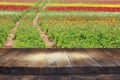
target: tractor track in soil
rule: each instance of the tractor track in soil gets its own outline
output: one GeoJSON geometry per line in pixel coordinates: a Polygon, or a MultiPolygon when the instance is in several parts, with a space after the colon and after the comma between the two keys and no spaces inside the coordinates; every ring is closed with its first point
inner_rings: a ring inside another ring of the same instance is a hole
{"type": "Polygon", "coordinates": [[[17,27],[18,27],[20,22],[19,21],[17,22],[16,23],[15,27],[11,30],[7,38],[7,41],[4,43],[3,48],[12,48],[14,44],[14,39],[15,33],[17,29],[17,27]]]}
{"type": "Polygon", "coordinates": [[[42,38],[45,44],[50,48],[55,48],[55,46],[53,42],[49,40],[48,36],[45,34],[45,33],[40,27],[37,22],[39,17],[40,17],[40,15],[42,14],[38,13],[37,14],[33,21],[33,24],[37,29],[39,31],[42,38]]]}
{"type": "MultiPolygon", "coordinates": [[[[20,22],[18,21],[17,21],[14,28],[11,30],[7,38],[7,41],[3,44],[3,48],[13,48],[14,42],[15,33],[17,29],[18,25],[19,27],[20,22]]],[[[33,25],[36,26],[38,30],[39,30],[43,40],[47,46],[48,45],[51,49],[52,48],[55,46],[53,44],[48,38],[44,31],[42,31],[37,23],[37,21],[40,15],[40,13],[38,13],[33,21],[33,25]]],[[[23,15],[22,19],[24,17],[23,15]]]]}
{"type": "MultiPolygon", "coordinates": [[[[9,35],[8,34],[7,41],[3,44],[3,48],[13,48],[13,45],[14,45],[14,37],[15,37],[15,33],[16,33],[17,27],[19,26],[20,23],[20,19],[16,22],[15,27],[10,32],[9,35]]],[[[22,16],[21,20],[24,20],[22,19],[26,15],[22,16]]],[[[31,2],[32,0],[30,0],[31,2]]],[[[19,0],[18,0],[19,1],[19,0]]],[[[21,0],[20,1],[21,1],[21,0]]],[[[27,13],[26,14],[27,14],[27,13]]]]}
{"type": "MultiPolygon", "coordinates": [[[[21,18],[15,23],[15,27],[12,29],[11,30],[8,36],[6,41],[3,45],[3,48],[13,48],[14,43],[14,39],[16,31],[19,26],[20,22],[20,20],[23,20],[23,17],[26,15],[22,16],[22,18],[21,18]]],[[[26,14],[27,14],[27,13],[26,12],[26,14]]]]}

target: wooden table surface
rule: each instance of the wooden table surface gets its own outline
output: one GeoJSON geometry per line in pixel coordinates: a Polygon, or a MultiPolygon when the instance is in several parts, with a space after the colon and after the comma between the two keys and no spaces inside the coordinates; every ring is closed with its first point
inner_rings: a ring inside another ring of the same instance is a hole
{"type": "Polygon", "coordinates": [[[0,75],[0,80],[120,80],[120,75],[116,74],[116,75],[111,74],[113,75],[46,75],[48,76],[44,75],[46,76],[38,75],[26,75],[28,76],[24,75],[25,76],[21,75],[23,76],[19,75],[0,75]]]}
{"type": "Polygon", "coordinates": [[[58,75],[79,74],[120,74],[120,49],[0,49],[0,73],[3,74],[20,74],[24,75],[24,74],[28,75],[32,74],[37,75],[58,75]]]}

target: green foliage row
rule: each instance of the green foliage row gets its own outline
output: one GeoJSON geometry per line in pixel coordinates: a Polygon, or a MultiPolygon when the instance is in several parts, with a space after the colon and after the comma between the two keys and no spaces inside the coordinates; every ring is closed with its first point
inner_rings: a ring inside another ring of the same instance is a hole
{"type": "Polygon", "coordinates": [[[12,17],[14,16],[0,16],[0,49],[2,47],[5,42],[10,31],[15,25],[13,21],[12,22],[12,17]]]}
{"type": "Polygon", "coordinates": [[[39,32],[35,26],[33,26],[32,22],[34,17],[35,17],[36,14],[34,12],[32,15],[28,15],[22,19],[24,19],[25,20],[21,20],[20,23],[20,24],[15,34],[15,40],[14,38],[15,42],[13,47],[16,48],[45,48],[46,46],[41,37],[39,32]]]}
{"type": "Polygon", "coordinates": [[[116,27],[112,26],[107,27],[107,25],[105,24],[99,24],[101,25],[94,24],[90,23],[92,24],[87,24],[83,26],[79,26],[76,24],[75,26],[75,24],[70,26],[64,25],[57,25],[60,23],[55,24],[53,23],[52,25],[52,22],[50,26],[48,26],[45,24],[44,24],[41,26],[42,28],[46,33],[52,41],[56,43],[57,47],[62,48],[120,48],[120,38],[119,34],[120,36],[119,30],[120,32],[120,26],[119,28],[120,24],[116,27]]]}
{"type": "MultiPolygon", "coordinates": [[[[16,22],[21,20],[23,16],[24,17],[26,15],[31,15],[32,14],[31,11],[35,12],[34,11],[34,8],[39,5],[41,1],[39,0],[40,1],[36,2],[34,6],[31,6],[31,8],[27,10],[23,11],[0,11],[0,47],[1,49],[3,45],[6,41],[7,37],[11,30],[11,29],[15,27],[16,22]],[[5,20],[5,19],[9,19],[10,20],[5,20]]],[[[24,27],[23,30],[25,29],[24,27]]],[[[31,20],[33,20],[32,18],[31,20]]],[[[25,26],[24,24],[23,26],[25,26]]]]}
{"type": "MultiPolygon", "coordinates": [[[[104,19],[110,18],[116,20],[116,22],[103,22],[99,23],[93,22],[83,22],[83,23],[79,21],[80,22],[66,22],[64,21],[64,17],[66,18],[65,20],[71,19],[70,18],[71,16],[73,17],[74,15],[68,16],[68,17],[63,14],[61,15],[59,12],[57,15],[53,15],[50,13],[47,14],[49,15],[46,15],[50,17],[43,18],[45,14],[40,18],[39,23],[41,27],[46,33],[49,36],[50,40],[54,42],[58,48],[120,48],[120,26],[119,19],[118,21],[119,15],[118,17],[114,16],[106,16],[105,18],[101,17],[101,20],[106,20],[104,19]],[[55,18],[55,21],[50,21],[53,20],[54,20],[55,18]]],[[[92,18],[96,17],[96,20],[99,21],[99,17],[98,19],[97,16],[91,17],[88,15],[90,18],[87,19],[88,20],[95,20],[92,18]]],[[[82,15],[82,20],[86,20],[87,17],[83,16],[82,15]],[[86,18],[83,18],[84,17],[86,18]]],[[[75,16],[74,19],[76,18],[76,19],[80,18],[80,16],[78,17],[75,16]]]]}

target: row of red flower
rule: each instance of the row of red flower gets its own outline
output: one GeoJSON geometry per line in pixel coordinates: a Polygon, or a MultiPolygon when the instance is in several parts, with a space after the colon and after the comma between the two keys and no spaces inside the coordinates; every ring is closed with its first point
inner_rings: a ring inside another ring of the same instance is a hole
{"type": "MultiPolygon", "coordinates": [[[[0,10],[9,10],[18,11],[27,10],[32,6],[22,6],[10,5],[0,5],[0,10]]],[[[36,7],[35,9],[37,9],[36,7]]]]}
{"type": "MultiPolygon", "coordinates": [[[[56,7],[50,6],[48,6],[44,9],[46,10],[55,11],[80,11],[78,10],[87,11],[101,11],[114,12],[120,12],[120,7],[116,8],[112,7],[114,8],[106,7],[74,7],[76,6],[71,7],[67,7],[55,6],[56,7]]],[[[0,5],[0,10],[26,10],[30,8],[30,6],[22,6],[8,5],[0,5]]],[[[36,9],[37,9],[37,8],[36,7],[36,9]]]]}
{"type": "Polygon", "coordinates": [[[21,6],[9,5],[0,5],[0,10],[26,10],[30,8],[30,6],[21,6]]]}
{"type": "Polygon", "coordinates": [[[120,8],[119,7],[117,8],[111,7],[113,8],[107,7],[62,7],[60,6],[56,7],[58,6],[52,7],[54,6],[49,6],[45,8],[45,10],[54,11],[80,11],[78,10],[85,11],[99,11],[112,12],[120,12],[120,8]]]}
{"type": "Polygon", "coordinates": [[[120,4],[120,0],[58,0],[58,2],[65,3],[82,3],[80,2],[87,3],[92,3],[105,4],[120,4]]]}

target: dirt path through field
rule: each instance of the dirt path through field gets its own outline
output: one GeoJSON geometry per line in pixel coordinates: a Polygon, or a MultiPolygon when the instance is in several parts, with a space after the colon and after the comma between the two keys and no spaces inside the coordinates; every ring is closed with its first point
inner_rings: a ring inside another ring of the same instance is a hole
{"type": "Polygon", "coordinates": [[[14,43],[14,39],[13,41],[15,34],[15,33],[17,29],[17,28],[19,25],[19,21],[17,22],[16,23],[15,27],[11,30],[9,35],[8,35],[6,43],[3,45],[3,48],[12,48],[12,47],[14,43]]]}
{"type": "Polygon", "coordinates": [[[41,36],[45,44],[50,48],[54,48],[55,47],[53,43],[53,42],[50,41],[48,37],[42,29],[41,31],[41,29],[37,22],[40,15],[40,13],[38,13],[34,19],[33,21],[33,25],[37,28],[40,33],[41,36]]]}

